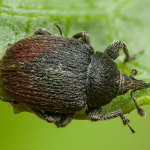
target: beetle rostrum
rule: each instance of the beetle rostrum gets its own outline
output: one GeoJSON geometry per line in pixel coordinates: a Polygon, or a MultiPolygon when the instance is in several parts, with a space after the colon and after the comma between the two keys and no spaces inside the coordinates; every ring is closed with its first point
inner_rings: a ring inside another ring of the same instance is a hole
{"type": "Polygon", "coordinates": [[[135,99],[134,94],[135,91],[150,87],[150,83],[135,79],[134,76],[138,73],[134,68],[129,77],[121,72],[114,61],[119,55],[120,51],[122,48],[125,55],[125,62],[127,62],[130,58],[127,46],[124,42],[117,40],[108,45],[104,52],[95,52],[90,42],[89,35],[85,32],[81,32],[76,34],[71,38],[64,37],[58,24],[54,24],[60,30],[60,36],[55,36],[45,29],[40,29],[35,32],[33,36],[23,39],[9,46],[5,54],[1,60],[0,80],[4,90],[14,101],[3,98],[0,99],[6,102],[13,102],[14,105],[21,104],[29,109],[33,113],[48,122],[53,123],[58,127],[64,127],[70,123],[74,117],[75,113],[80,110],[86,109],[87,118],[92,121],[98,121],[110,119],[120,116],[125,126],[127,124],[134,134],[134,130],[128,124],[129,120],[123,116],[122,110],[117,110],[108,114],[100,115],[102,109],[101,107],[111,102],[114,97],[127,93],[129,89],[133,89],[131,95],[140,116],[145,116],[144,110],[139,107],[135,99]]]}

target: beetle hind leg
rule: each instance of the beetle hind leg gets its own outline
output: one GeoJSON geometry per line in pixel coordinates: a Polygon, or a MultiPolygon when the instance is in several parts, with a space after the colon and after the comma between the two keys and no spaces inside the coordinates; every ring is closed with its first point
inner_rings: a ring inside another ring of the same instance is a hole
{"type": "Polygon", "coordinates": [[[60,127],[64,127],[68,125],[72,120],[74,117],[75,113],[71,113],[73,114],[61,114],[61,116],[59,120],[60,121],[58,121],[54,124],[59,128],[60,127]]]}
{"type": "Polygon", "coordinates": [[[120,116],[122,120],[124,125],[126,125],[126,123],[132,132],[132,133],[136,133],[135,132],[128,123],[129,121],[128,119],[124,117],[122,111],[120,110],[118,110],[114,112],[109,113],[104,115],[100,115],[100,112],[103,110],[100,108],[94,108],[88,107],[87,111],[86,109],[87,117],[88,119],[92,121],[101,121],[115,118],[119,116],[120,116]]]}

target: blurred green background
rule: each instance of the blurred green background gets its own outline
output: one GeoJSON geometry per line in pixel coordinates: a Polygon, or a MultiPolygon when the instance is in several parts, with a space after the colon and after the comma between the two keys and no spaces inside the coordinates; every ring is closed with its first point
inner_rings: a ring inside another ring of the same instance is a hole
{"type": "MultiPolygon", "coordinates": [[[[92,0],[69,0],[45,0],[41,1],[35,0],[0,0],[0,55],[2,56],[7,48],[7,43],[13,43],[19,40],[32,35],[38,28],[46,28],[52,33],[59,34],[58,29],[52,25],[56,22],[60,25],[65,36],[70,37],[74,34],[80,31],[85,31],[90,34],[93,46],[96,51],[103,51],[108,44],[114,40],[119,39],[122,41],[126,42],[127,45],[131,54],[135,53],[140,50],[144,50],[144,54],[138,56],[136,60],[130,61],[129,63],[123,64],[124,56],[122,52],[120,57],[116,61],[119,68],[125,73],[129,75],[133,68],[137,69],[139,73],[136,78],[148,81],[150,82],[150,47],[150,27],[150,1],[148,0],[141,1],[141,0],[92,0]]],[[[85,149],[88,150],[108,149],[115,150],[117,149],[126,150],[134,149],[139,150],[149,150],[150,142],[149,143],[150,133],[149,127],[150,123],[150,107],[146,105],[142,107],[146,112],[146,116],[144,119],[138,115],[136,110],[130,111],[135,107],[130,97],[130,92],[113,100],[114,104],[116,105],[114,109],[121,107],[125,113],[130,112],[130,114],[124,115],[131,120],[130,124],[136,132],[135,135],[131,133],[127,126],[123,126],[121,119],[118,118],[102,122],[91,122],[87,120],[74,120],[65,128],[56,128],[53,124],[49,124],[41,120],[33,114],[26,112],[15,115],[14,116],[12,107],[8,107],[8,103],[0,102],[0,150],[48,150],[46,149],[77,150],[85,149]]],[[[140,105],[149,104],[150,102],[150,89],[139,91],[135,95],[140,105]]],[[[105,108],[111,110],[111,105],[105,108]]]]}

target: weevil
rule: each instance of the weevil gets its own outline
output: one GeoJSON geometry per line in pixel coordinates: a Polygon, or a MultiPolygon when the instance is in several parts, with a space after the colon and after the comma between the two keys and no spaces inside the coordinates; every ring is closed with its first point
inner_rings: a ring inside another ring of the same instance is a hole
{"type": "Polygon", "coordinates": [[[124,125],[128,125],[133,134],[135,132],[128,124],[129,120],[123,116],[122,110],[118,110],[104,115],[100,115],[102,109],[101,107],[111,102],[115,97],[127,93],[129,89],[133,89],[131,95],[140,116],[145,116],[144,110],[139,107],[135,99],[134,94],[135,91],[150,87],[150,83],[135,79],[134,76],[138,73],[134,68],[129,77],[120,70],[118,68],[114,61],[119,55],[120,50],[123,49],[125,56],[124,62],[127,62],[130,58],[127,46],[124,42],[117,40],[108,45],[104,51],[105,52],[95,52],[91,44],[89,34],[85,32],[80,32],[76,34],[71,38],[64,37],[58,24],[54,24],[59,30],[60,36],[53,35],[47,30],[42,28],[35,32],[33,36],[21,40],[13,44],[9,44],[8,48],[1,60],[0,81],[4,90],[9,96],[13,98],[13,101],[2,98],[0,99],[6,102],[13,102],[14,105],[21,104],[31,110],[30,111],[49,123],[53,123],[58,127],[65,127],[72,121],[76,112],[81,110],[85,110],[88,119],[92,121],[98,121],[110,119],[120,116],[124,125]]]}

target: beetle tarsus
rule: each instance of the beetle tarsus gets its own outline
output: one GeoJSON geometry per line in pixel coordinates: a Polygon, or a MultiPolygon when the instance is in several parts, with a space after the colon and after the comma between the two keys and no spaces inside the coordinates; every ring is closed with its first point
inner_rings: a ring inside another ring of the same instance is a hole
{"type": "Polygon", "coordinates": [[[120,113],[120,116],[122,120],[124,125],[126,125],[127,124],[130,129],[132,133],[136,133],[135,132],[132,128],[128,123],[130,122],[129,119],[125,118],[122,113],[121,115],[120,113]]]}
{"type": "Polygon", "coordinates": [[[130,129],[132,133],[136,133],[135,132],[132,128],[128,123],[126,123],[130,129]]]}

